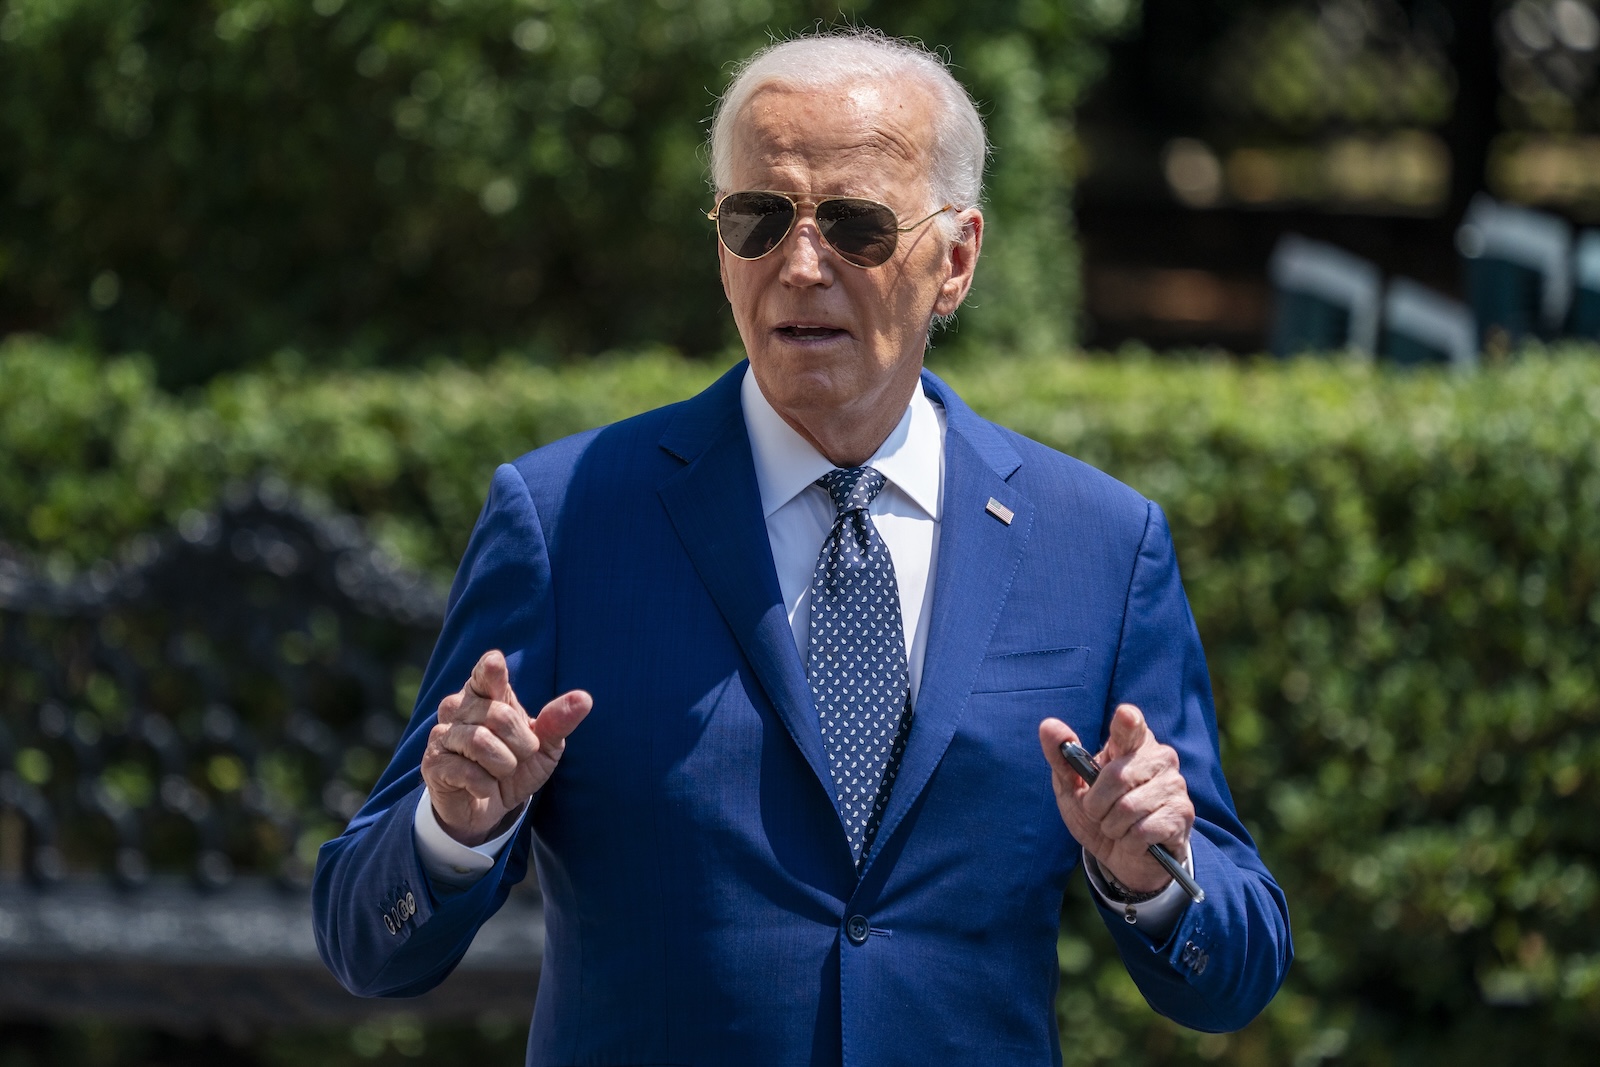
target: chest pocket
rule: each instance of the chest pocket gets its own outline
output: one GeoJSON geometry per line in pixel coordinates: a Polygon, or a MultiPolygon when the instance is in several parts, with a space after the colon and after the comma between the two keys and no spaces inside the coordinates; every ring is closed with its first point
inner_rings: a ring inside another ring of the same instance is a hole
{"type": "Polygon", "coordinates": [[[1083,687],[1089,649],[1083,647],[1071,647],[988,656],[981,662],[973,693],[1013,692],[1076,687],[1083,687]]]}

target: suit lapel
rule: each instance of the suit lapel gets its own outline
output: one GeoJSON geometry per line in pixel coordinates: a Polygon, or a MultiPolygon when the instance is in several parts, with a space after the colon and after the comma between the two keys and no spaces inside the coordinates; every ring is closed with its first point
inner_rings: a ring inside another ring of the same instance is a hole
{"type": "Polygon", "coordinates": [[[658,493],[687,555],[730,628],[776,712],[831,800],[834,792],[811,695],[782,600],[771,553],[738,392],[745,366],[742,362],[702,394],[684,403],[660,445],[687,464],[661,484],[658,493]]]}
{"type": "MultiPolygon", "coordinates": [[[[945,467],[937,575],[924,666],[914,722],[872,855],[876,855],[923,793],[954,736],[1033,526],[1033,505],[1007,481],[1021,460],[997,429],[974,414],[935,375],[924,372],[924,387],[946,410],[945,467]],[[1009,525],[985,509],[991,498],[1014,513],[1009,525]]],[[[685,551],[733,633],[770,702],[831,801],[834,791],[814,706],[777,583],[739,397],[745,364],[741,362],[700,395],[682,404],[660,446],[686,464],[662,483],[658,493],[685,551]]]]}
{"type": "Polygon", "coordinates": [[[992,425],[977,417],[937,378],[925,371],[924,384],[929,394],[944,405],[947,417],[943,501],[935,587],[921,685],[905,753],[873,851],[877,853],[922,794],[954,736],[1031,531],[1034,507],[1006,480],[1021,464],[1016,452],[992,425]],[[1009,525],[985,509],[991,498],[1014,513],[1009,525]]]}

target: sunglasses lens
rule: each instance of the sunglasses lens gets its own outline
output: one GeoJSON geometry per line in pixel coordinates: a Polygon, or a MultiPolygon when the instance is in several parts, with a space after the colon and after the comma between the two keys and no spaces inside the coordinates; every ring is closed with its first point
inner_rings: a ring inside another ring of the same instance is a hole
{"type": "Polygon", "coordinates": [[[768,253],[784,239],[795,217],[795,205],[785,197],[763,192],[740,192],[727,195],[717,207],[717,225],[720,239],[732,254],[743,259],[756,259],[768,253]]]}
{"type": "Polygon", "coordinates": [[[823,237],[841,257],[858,266],[869,267],[881,265],[892,256],[897,245],[897,219],[893,211],[884,205],[863,199],[842,198],[823,201],[817,208],[817,223],[823,237]]]}

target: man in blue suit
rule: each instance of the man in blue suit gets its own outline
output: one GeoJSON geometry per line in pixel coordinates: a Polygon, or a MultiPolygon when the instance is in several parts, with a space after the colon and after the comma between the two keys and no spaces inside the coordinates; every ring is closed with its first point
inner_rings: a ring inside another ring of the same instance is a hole
{"type": "Polygon", "coordinates": [[[1221,770],[1206,666],[1160,509],[1105,475],[978,417],[921,364],[931,323],[954,313],[968,291],[985,232],[979,204],[985,140],[976,109],[936,56],[900,41],[858,31],[780,42],[745,64],[719,106],[711,137],[722,279],[748,358],[695,398],[548,446],[500,468],[462,564],[411,726],[367,805],[319,858],[314,894],[319,947],[346,987],[363,995],[416,995],[444,979],[532,861],[545,899],[546,947],[527,1053],[529,1064],[1036,1064],[1058,1061],[1056,940],[1063,892],[1080,859],[1128,969],[1154,1009],[1192,1028],[1240,1028],[1274,995],[1291,959],[1286,903],[1235,814],[1221,770]],[[1060,742],[1078,739],[1097,752],[1104,771],[1091,788],[1061,758],[1060,742]],[[1193,904],[1147,849],[1164,845],[1207,891],[1193,904]]]}

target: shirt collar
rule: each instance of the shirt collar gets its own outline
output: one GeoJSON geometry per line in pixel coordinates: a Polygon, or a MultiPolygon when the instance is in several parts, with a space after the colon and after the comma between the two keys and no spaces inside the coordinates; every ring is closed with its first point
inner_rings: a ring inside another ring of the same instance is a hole
{"type": "MultiPolygon", "coordinates": [[[[747,368],[741,387],[741,400],[765,517],[769,517],[835,466],[786,422],[767,401],[755,379],[753,369],[747,368]]],[[[938,522],[943,440],[939,418],[919,379],[902,418],[867,464],[878,470],[931,518],[938,522]]]]}

